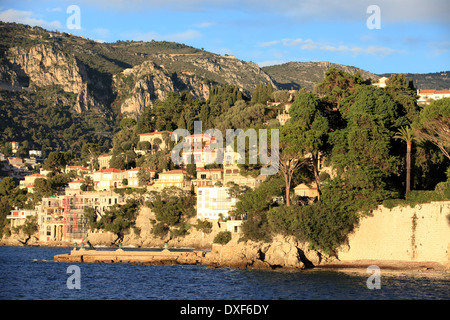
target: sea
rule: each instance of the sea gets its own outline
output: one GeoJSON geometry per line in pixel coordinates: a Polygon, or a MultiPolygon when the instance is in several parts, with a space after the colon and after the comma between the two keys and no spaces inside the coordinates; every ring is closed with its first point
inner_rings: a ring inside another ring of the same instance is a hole
{"type": "MultiPolygon", "coordinates": [[[[175,312],[182,311],[180,305],[181,301],[191,301],[190,308],[204,301],[210,301],[240,303],[245,300],[247,305],[256,305],[262,302],[269,304],[274,301],[353,300],[365,301],[372,300],[448,300],[450,296],[450,274],[445,272],[435,273],[421,272],[412,274],[407,272],[384,273],[381,269],[377,287],[370,278],[375,273],[333,271],[329,270],[307,270],[295,271],[235,269],[231,268],[209,268],[203,265],[166,265],[158,266],[123,263],[63,263],[54,261],[54,255],[70,252],[71,248],[55,247],[22,247],[0,246],[0,300],[46,300],[97,301],[101,300],[118,301],[136,300],[149,301],[178,301],[175,312]]],[[[247,307],[246,311],[257,312],[247,307]]],[[[192,312],[200,311],[192,308],[192,312]]],[[[233,311],[229,306],[228,311],[233,311]]],[[[167,307],[167,303],[161,305],[167,307]]]]}

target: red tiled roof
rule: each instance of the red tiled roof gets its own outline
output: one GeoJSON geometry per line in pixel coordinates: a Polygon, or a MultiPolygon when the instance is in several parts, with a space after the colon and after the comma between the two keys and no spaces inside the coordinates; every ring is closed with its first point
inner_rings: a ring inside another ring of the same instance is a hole
{"type": "Polygon", "coordinates": [[[85,182],[83,180],[79,179],[79,180],[68,182],[71,183],[80,183],[85,182]]]}
{"type": "Polygon", "coordinates": [[[182,173],[183,174],[187,174],[187,172],[183,170],[179,169],[175,170],[174,170],[158,173],[161,174],[178,174],[182,173]]]}
{"type": "Polygon", "coordinates": [[[122,170],[113,168],[109,168],[104,170],[103,169],[103,173],[114,173],[112,172],[118,173],[123,172],[122,170]]]}
{"type": "Polygon", "coordinates": [[[419,94],[450,94],[450,90],[419,90],[419,94]]]}
{"type": "Polygon", "coordinates": [[[132,169],[126,170],[129,171],[139,171],[141,169],[149,171],[153,171],[156,172],[156,170],[148,168],[142,167],[137,167],[132,169]]]}

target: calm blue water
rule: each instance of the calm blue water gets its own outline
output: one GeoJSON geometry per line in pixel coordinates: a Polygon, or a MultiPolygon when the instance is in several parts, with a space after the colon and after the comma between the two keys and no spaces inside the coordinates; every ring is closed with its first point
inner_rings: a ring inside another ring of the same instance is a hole
{"type": "Polygon", "coordinates": [[[126,264],[78,264],[81,272],[81,286],[80,290],[67,288],[67,280],[73,273],[67,273],[68,263],[53,262],[54,255],[68,253],[71,248],[18,247],[0,247],[0,299],[5,300],[75,300],[201,300],[327,300],[331,299],[348,300],[399,300],[450,299],[450,279],[448,274],[441,273],[438,277],[422,274],[412,276],[407,274],[385,275],[381,274],[381,290],[369,290],[366,285],[368,275],[315,270],[294,272],[245,270],[224,268],[209,269],[204,266],[149,266],[126,264]]]}

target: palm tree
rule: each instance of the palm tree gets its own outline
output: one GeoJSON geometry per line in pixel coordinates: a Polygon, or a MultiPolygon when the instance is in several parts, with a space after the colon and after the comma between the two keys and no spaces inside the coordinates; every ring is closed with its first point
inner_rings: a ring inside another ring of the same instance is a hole
{"type": "Polygon", "coordinates": [[[407,145],[406,162],[407,171],[406,182],[406,192],[410,191],[411,169],[411,150],[412,142],[414,138],[414,133],[410,126],[404,126],[403,128],[402,126],[394,136],[395,139],[399,139],[405,141],[407,145]]]}

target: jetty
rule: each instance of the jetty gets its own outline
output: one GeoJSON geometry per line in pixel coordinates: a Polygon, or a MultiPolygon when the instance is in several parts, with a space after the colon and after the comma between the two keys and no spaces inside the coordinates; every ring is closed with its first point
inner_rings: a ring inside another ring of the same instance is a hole
{"type": "Polygon", "coordinates": [[[205,253],[201,251],[178,252],[165,249],[161,251],[136,251],[132,250],[128,251],[122,249],[112,250],[104,250],[86,249],[82,248],[78,249],[75,248],[67,254],[61,254],[54,256],[54,261],[58,262],[81,263],[129,263],[149,265],[187,264],[202,264],[205,253]]]}

